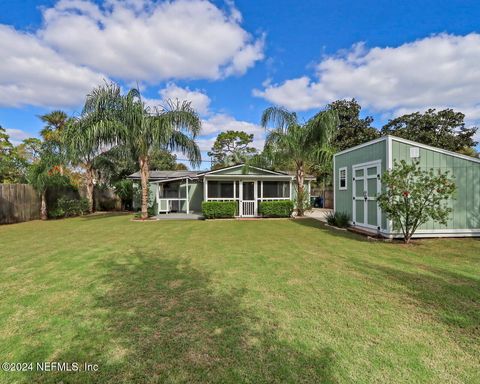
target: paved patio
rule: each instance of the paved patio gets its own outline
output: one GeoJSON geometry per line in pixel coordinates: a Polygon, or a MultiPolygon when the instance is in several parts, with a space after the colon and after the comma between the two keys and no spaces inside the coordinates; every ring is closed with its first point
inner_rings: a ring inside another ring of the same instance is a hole
{"type": "Polygon", "coordinates": [[[188,213],[190,214],[184,213],[170,213],[166,214],[160,214],[154,217],[158,220],[202,220],[203,218],[202,214],[196,213],[188,213]]]}
{"type": "Polygon", "coordinates": [[[305,213],[305,217],[306,216],[319,220],[323,222],[326,222],[326,218],[329,213],[334,211],[331,209],[318,208],[314,208],[310,211],[308,211],[305,213]]]}

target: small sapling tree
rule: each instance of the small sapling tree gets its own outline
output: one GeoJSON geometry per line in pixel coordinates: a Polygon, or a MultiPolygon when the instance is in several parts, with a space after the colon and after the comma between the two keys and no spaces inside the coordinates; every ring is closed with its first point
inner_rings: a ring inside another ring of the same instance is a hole
{"type": "Polygon", "coordinates": [[[382,184],[385,189],[378,197],[378,203],[388,219],[392,220],[394,229],[402,231],[404,242],[408,243],[418,227],[430,220],[446,225],[447,221],[452,210],[448,205],[448,199],[451,198],[456,188],[453,179],[449,176],[449,172],[436,172],[432,169],[426,170],[421,168],[418,161],[409,163],[403,160],[399,163],[395,161],[393,169],[384,173],[382,177],[382,184]]]}

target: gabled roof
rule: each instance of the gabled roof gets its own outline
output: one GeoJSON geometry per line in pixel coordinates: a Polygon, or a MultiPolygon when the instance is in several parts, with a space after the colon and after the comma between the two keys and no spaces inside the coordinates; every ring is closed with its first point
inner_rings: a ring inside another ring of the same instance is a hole
{"type": "MultiPolygon", "coordinates": [[[[243,167],[246,165],[242,163],[242,164],[233,165],[233,166],[224,167],[213,170],[205,171],[201,173],[198,174],[200,175],[207,175],[214,174],[226,171],[227,170],[231,170],[243,167]]],[[[275,175],[280,175],[278,176],[286,175],[286,172],[274,171],[268,169],[257,167],[248,164],[248,168],[251,169],[260,171],[275,175]]]]}
{"type": "MultiPolygon", "coordinates": [[[[216,175],[221,172],[228,170],[233,170],[245,166],[245,164],[240,164],[232,166],[212,170],[202,171],[159,171],[153,170],[149,172],[149,181],[161,181],[187,179],[195,179],[200,178],[206,175],[216,175]]],[[[295,172],[274,171],[267,169],[249,165],[248,168],[254,170],[260,171],[266,174],[266,177],[282,176],[293,177],[295,176],[295,172]]],[[[128,178],[137,180],[140,179],[140,172],[136,172],[128,176],[128,178]]],[[[306,180],[312,180],[316,177],[309,175],[305,175],[306,180]]],[[[258,174],[260,178],[263,174],[258,174]]],[[[228,178],[228,174],[224,176],[228,178]]]]}
{"type": "MultiPolygon", "coordinates": [[[[198,171],[159,171],[153,170],[149,172],[149,180],[166,180],[170,179],[189,178],[196,178],[200,172],[198,171]]],[[[128,176],[129,179],[140,179],[140,172],[136,172],[128,176]]]]}

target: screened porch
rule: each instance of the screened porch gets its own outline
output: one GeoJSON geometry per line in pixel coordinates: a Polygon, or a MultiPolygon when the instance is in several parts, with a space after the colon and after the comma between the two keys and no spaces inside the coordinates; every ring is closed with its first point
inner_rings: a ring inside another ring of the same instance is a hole
{"type": "Polygon", "coordinates": [[[239,217],[253,217],[258,216],[258,204],[263,201],[286,200],[290,200],[292,195],[292,185],[291,181],[279,180],[218,180],[204,179],[204,201],[237,201],[237,211],[239,217]]]}
{"type": "Polygon", "coordinates": [[[158,207],[158,213],[183,213],[190,214],[189,203],[189,197],[188,195],[189,179],[183,179],[181,180],[159,182],[158,185],[156,198],[158,207]]]}

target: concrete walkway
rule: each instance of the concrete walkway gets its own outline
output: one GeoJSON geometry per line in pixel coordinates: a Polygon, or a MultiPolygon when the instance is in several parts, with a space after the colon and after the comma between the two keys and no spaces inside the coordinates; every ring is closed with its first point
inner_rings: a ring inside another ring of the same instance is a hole
{"type": "Polygon", "coordinates": [[[305,216],[307,216],[318,220],[324,222],[326,222],[326,218],[329,213],[333,212],[333,209],[315,208],[314,208],[310,211],[305,212],[305,216]]]}
{"type": "Polygon", "coordinates": [[[160,214],[156,216],[155,215],[155,219],[160,220],[199,220],[203,219],[203,215],[196,213],[188,213],[190,214],[184,213],[169,213],[167,214],[160,214]]]}

